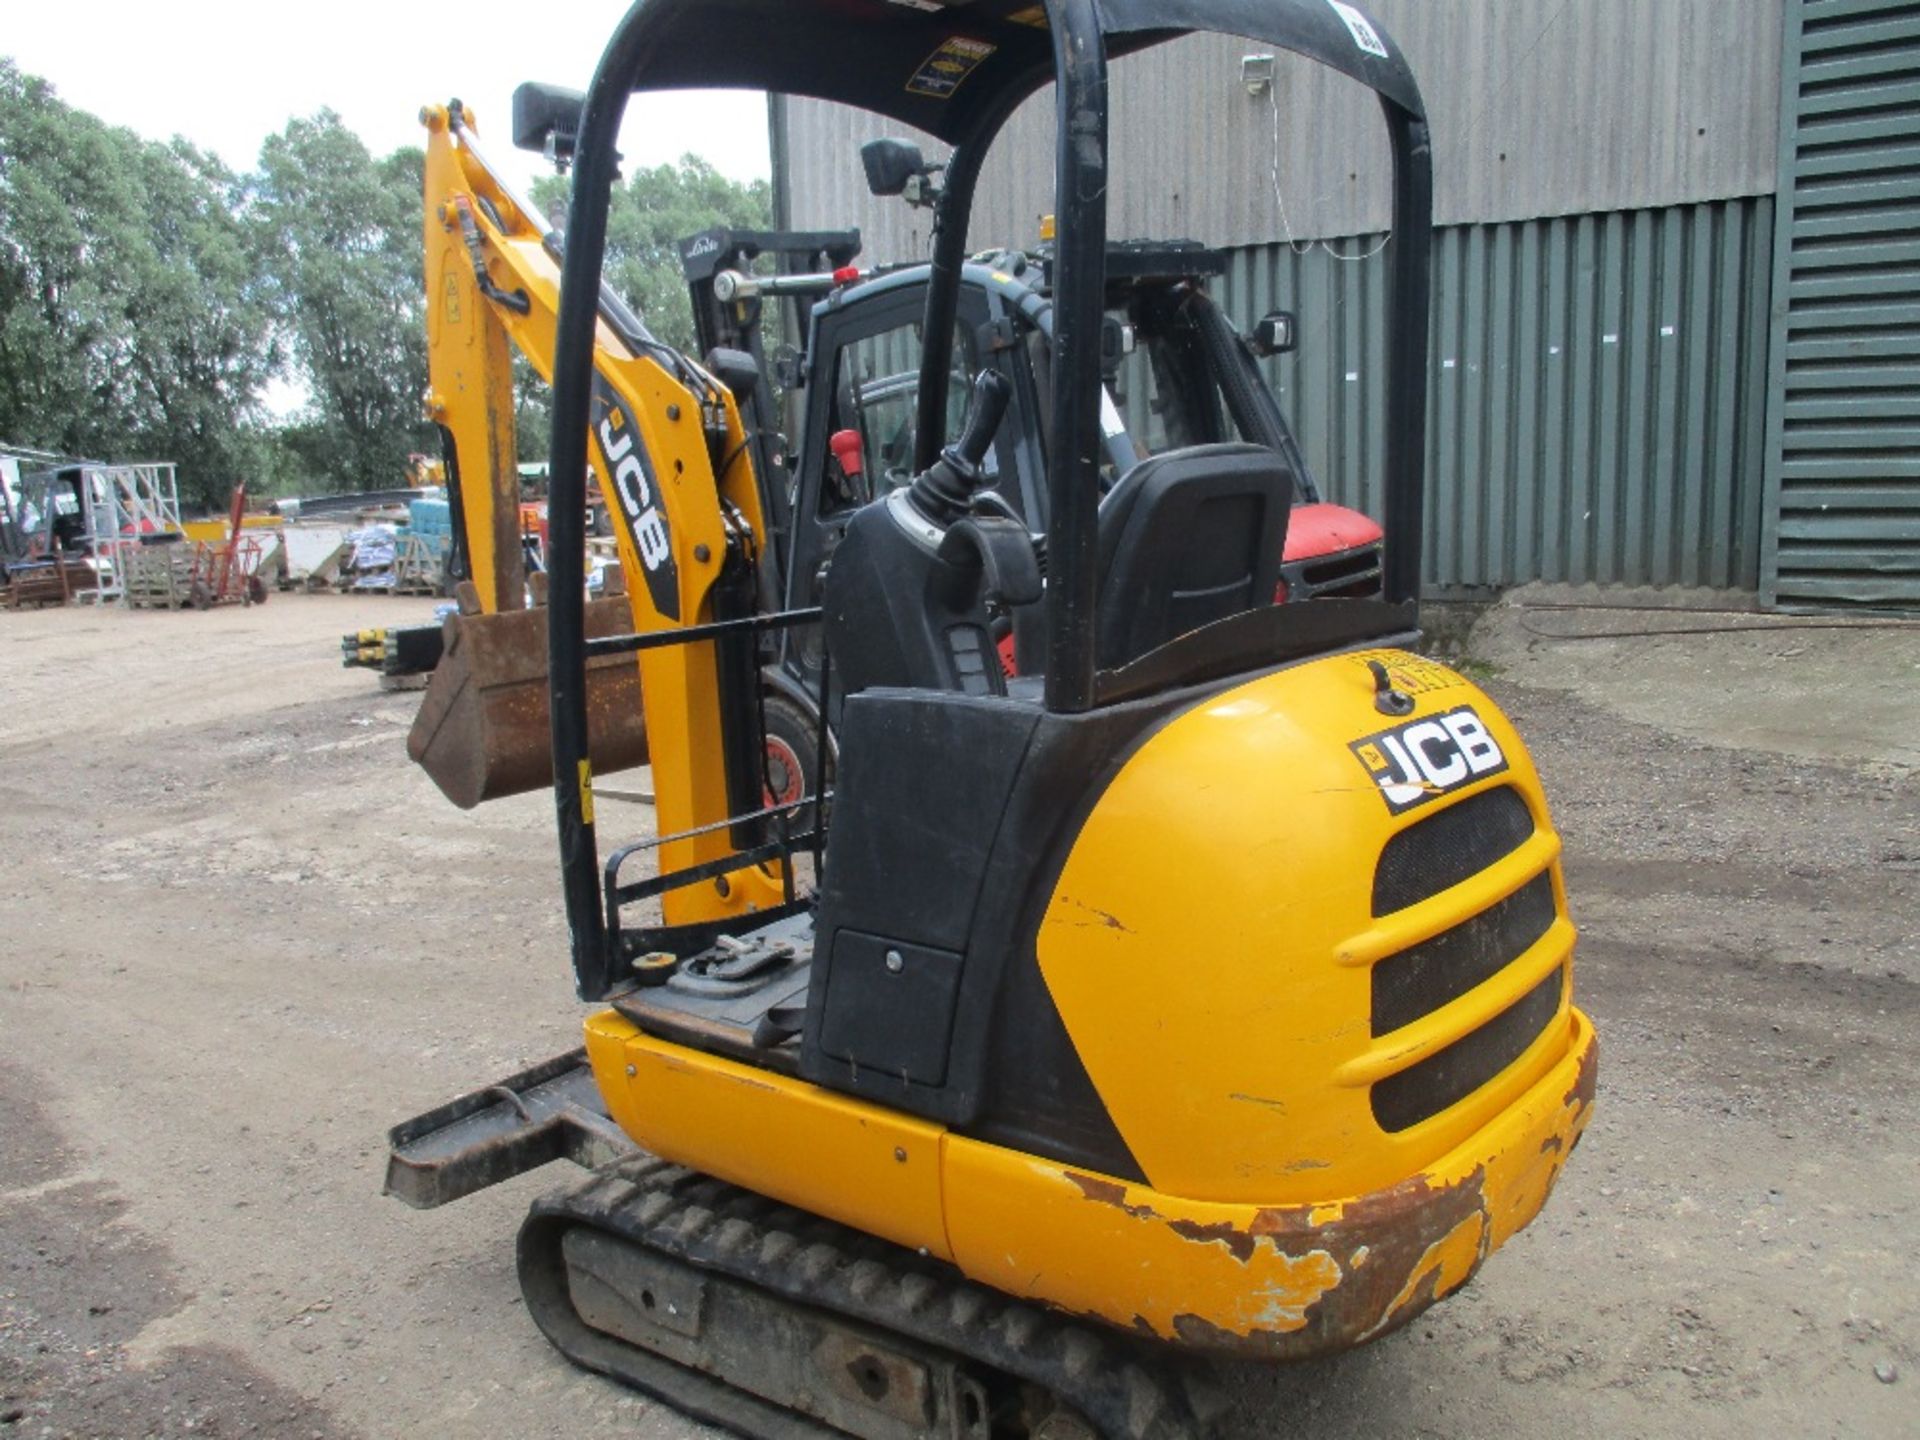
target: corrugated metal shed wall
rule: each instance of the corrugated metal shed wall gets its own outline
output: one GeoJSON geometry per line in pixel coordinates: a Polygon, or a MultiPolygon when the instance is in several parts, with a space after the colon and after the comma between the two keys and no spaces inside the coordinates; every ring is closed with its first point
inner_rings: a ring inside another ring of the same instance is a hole
{"type": "MultiPolygon", "coordinates": [[[[1438,185],[1427,582],[1442,588],[1493,586],[1537,579],[1754,588],[1759,581],[1766,439],[1768,284],[1778,133],[1782,5],[1773,0],[1377,0],[1372,7],[1410,54],[1432,107],[1438,185]]],[[[1378,111],[1358,87],[1283,58],[1274,97],[1249,96],[1239,82],[1240,41],[1196,37],[1116,65],[1114,234],[1181,235],[1240,247],[1221,297],[1243,326],[1273,305],[1300,313],[1303,351],[1272,370],[1328,496],[1377,513],[1384,271],[1381,261],[1335,260],[1326,245],[1288,247],[1278,237],[1335,236],[1333,251],[1365,253],[1385,215],[1382,183],[1378,111]],[[1284,227],[1271,177],[1277,119],[1284,227]]],[[[792,100],[790,154],[796,225],[862,224],[872,259],[924,255],[926,215],[865,194],[857,145],[893,128],[862,113],[792,100]]],[[[990,162],[974,224],[974,243],[1032,239],[1035,217],[1050,206],[1051,116],[1032,104],[1015,121],[990,162]]]]}
{"type": "MultiPolygon", "coordinates": [[[[1772,202],[1762,199],[1497,225],[1449,227],[1436,236],[1425,583],[1446,590],[1546,580],[1754,588],[1759,570],[1772,202]]],[[[1240,249],[1219,294],[1242,327],[1269,308],[1295,309],[1301,348],[1266,365],[1327,498],[1379,515],[1385,297],[1384,257],[1357,260],[1379,243],[1376,236],[1339,243],[1240,249]]],[[[1145,387],[1135,381],[1122,396],[1131,429],[1149,434],[1145,387]]]]}
{"type": "Polygon", "coordinates": [[[1920,0],[1790,0],[1787,37],[1767,481],[1770,516],[1763,597],[1776,605],[1920,608],[1920,0]]]}
{"type": "MultiPolygon", "coordinates": [[[[1370,6],[1404,48],[1425,86],[1435,143],[1437,222],[1455,224],[1634,209],[1770,193],[1776,182],[1781,6],[1777,0],[1379,0],[1370,6]]],[[[1112,133],[1116,180],[1110,229],[1115,236],[1188,236],[1221,246],[1362,233],[1387,223],[1386,153],[1377,104],[1363,88],[1318,66],[1282,54],[1273,91],[1251,96],[1239,79],[1246,42],[1211,35],[1175,42],[1115,63],[1112,133]],[[1276,134],[1285,223],[1273,183],[1276,134]]],[[[860,142],[900,128],[867,114],[812,101],[787,101],[792,222],[800,227],[861,225],[872,260],[916,258],[925,254],[926,217],[867,195],[857,153],[860,142]]],[[[1052,208],[1053,131],[1049,91],[1017,114],[989,160],[975,206],[975,245],[1030,241],[1039,215],[1052,208]]]]}

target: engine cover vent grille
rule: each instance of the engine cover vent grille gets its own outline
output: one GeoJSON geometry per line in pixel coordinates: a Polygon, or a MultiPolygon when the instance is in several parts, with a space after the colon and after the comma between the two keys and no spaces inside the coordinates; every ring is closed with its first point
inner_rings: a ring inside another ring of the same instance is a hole
{"type": "Polygon", "coordinates": [[[1430,939],[1378,961],[1372,969],[1372,1033],[1377,1037],[1410,1023],[1467,993],[1515,960],[1543,936],[1554,922],[1556,907],[1550,874],[1543,872],[1509,897],[1430,939]]]}
{"type": "Polygon", "coordinates": [[[1463,1100],[1515,1061],[1551,1023],[1559,1008],[1566,979],[1565,965],[1548,975],[1538,986],[1492,1021],[1417,1064],[1372,1085],[1371,1100],[1375,1121],[1388,1133],[1406,1130],[1463,1100]]]}
{"type": "Polygon", "coordinates": [[[1372,912],[1377,917],[1411,906],[1469,878],[1520,847],[1534,832],[1534,821],[1525,802],[1514,788],[1502,785],[1479,793],[1446,807],[1391,837],[1383,848],[1374,880],[1372,912]]]}

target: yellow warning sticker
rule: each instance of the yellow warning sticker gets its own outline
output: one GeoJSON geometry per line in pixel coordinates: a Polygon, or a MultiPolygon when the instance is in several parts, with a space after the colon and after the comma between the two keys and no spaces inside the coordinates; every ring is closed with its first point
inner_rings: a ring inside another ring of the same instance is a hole
{"type": "Polygon", "coordinates": [[[589,759],[583,758],[578,761],[578,782],[582,822],[589,826],[595,824],[591,765],[589,759]]]}
{"type": "Polygon", "coordinates": [[[1043,5],[1035,4],[1014,12],[1007,17],[1009,21],[1043,30],[1051,28],[1043,5]]]}
{"type": "Polygon", "coordinates": [[[1378,660],[1384,665],[1395,688],[1409,694],[1417,695],[1456,687],[1466,683],[1464,677],[1446,665],[1398,650],[1375,650],[1356,653],[1355,658],[1363,664],[1370,660],[1378,660]]]}
{"type": "Polygon", "coordinates": [[[958,36],[947,38],[922,64],[905,86],[907,92],[943,100],[949,98],[980,63],[993,54],[997,47],[989,43],[958,36]]]}

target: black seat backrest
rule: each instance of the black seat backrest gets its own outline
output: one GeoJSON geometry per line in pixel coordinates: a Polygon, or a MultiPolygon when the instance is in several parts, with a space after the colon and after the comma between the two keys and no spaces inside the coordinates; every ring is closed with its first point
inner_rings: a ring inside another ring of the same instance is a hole
{"type": "Polygon", "coordinates": [[[1096,663],[1103,669],[1117,668],[1195,628],[1274,601],[1295,479],[1280,455],[1264,447],[1238,442],[1189,447],[1166,452],[1137,463],[1102,501],[1099,514],[1100,591],[1097,608],[1096,663]]]}

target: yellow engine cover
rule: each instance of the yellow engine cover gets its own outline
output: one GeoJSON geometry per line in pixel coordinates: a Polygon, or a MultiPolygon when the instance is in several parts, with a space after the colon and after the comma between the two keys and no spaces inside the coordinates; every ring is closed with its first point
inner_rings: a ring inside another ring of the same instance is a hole
{"type": "Polygon", "coordinates": [[[1040,968],[1078,1051],[1126,1142],[1155,1188],[1196,1200],[1288,1203],[1364,1193],[1416,1175],[1498,1114],[1569,1049],[1568,987],[1562,986],[1556,1018],[1497,1080],[1427,1121],[1386,1134],[1371,1111],[1370,1088],[1474,1032],[1568,966],[1574,941],[1558,876],[1558,846],[1537,775],[1516,732],[1488,697],[1455,671],[1400,651],[1331,657],[1257,678],[1178,716],[1140,747],[1101,796],[1072,848],[1038,934],[1040,968]],[[1545,871],[1552,875],[1555,921],[1537,942],[1467,994],[1382,1037],[1369,1031],[1373,965],[1485,911],[1545,871]],[[1375,867],[1391,836],[1484,789],[1510,785],[1532,813],[1533,836],[1499,861],[1425,901],[1380,918],[1372,913],[1375,867]],[[1370,661],[1380,662],[1416,707],[1404,717],[1380,714],[1370,661]],[[1470,737],[1476,721],[1495,748],[1464,759],[1440,719],[1449,715],[1470,737]],[[1396,794],[1381,782],[1401,777],[1395,750],[1415,764],[1417,783],[1396,794]],[[1446,787],[1417,772],[1421,758],[1432,761],[1446,787]]]}
{"type": "Polygon", "coordinates": [[[1173,717],[1142,741],[1090,807],[1048,901],[1035,941],[1041,974],[1093,1084],[1145,1178],[1142,1184],[1010,1149],[785,1075],[667,1042],[609,1011],[588,1020],[587,1046],[614,1119],[655,1153],[950,1261],[982,1283],[1199,1350],[1284,1359],[1331,1352],[1383,1333],[1463,1284],[1487,1255],[1536,1215],[1589,1116],[1597,1065],[1594,1031],[1570,1002],[1571,946],[1554,835],[1536,773],[1512,727],[1484,694],[1452,670],[1399,651],[1330,656],[1249,680],[1173,717]],[[1394,837],[1449,815],[1420,838],[1425,869],[1376,915],[1376,875],[1394,837]],[[1470,801],[1500,787],[1509,830],[1492,846],[1453,834],[1470,801]],[[1383,1002],[1373,972],[1385,962],[1426,968],[1383,1002]],[[1383,714],[1375,666],[1413,703],[1405,714],[1383,714]],[[1524,898],[1527,924],[1505,922],[1524,898]]]}

